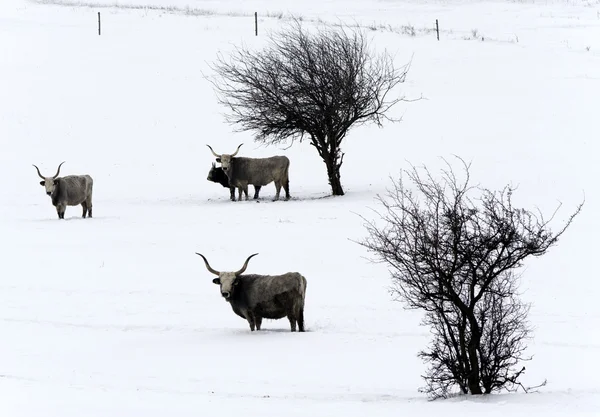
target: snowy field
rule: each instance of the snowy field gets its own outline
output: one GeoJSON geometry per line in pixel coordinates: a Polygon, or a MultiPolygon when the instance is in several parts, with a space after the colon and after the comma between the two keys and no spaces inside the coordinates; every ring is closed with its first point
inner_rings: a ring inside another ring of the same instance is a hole
{"type": "Polygon", "coordinates": [[[594,1],[347,1],[57,0],[1,0],[0,9],[0,171],[5,181],[0,197],[1,269],[0,279],[0,417],[193,416],[214,415],[287,416],[532,416],[597,416],[600,411],[600,304],[597,266],[600,201],[600,4],[594,1]],[[529,261],[523,273],[523,298],[533,303],[530,319],[535,330],[528,352],[534,356],[522,381],[528,386],[549,380],[539,392],[430,402],[418,391],[425,368],[415,354],[429,343],[428,329],[419,326],[419,313],[405,310],[388,295],[389,277],[385,266],[369,263],[367,253],[353,241],[366,236],[359,214],[370,216],[375,199],[409,163],[437,170],[453,153],[473,162],[473,180],[491,188],[518,183],[517,204],[549,213],[562,201],[555,225],[557,229],[586,194],[585,209],[547,256],[529,261]],[[256,146],[251,133],[237,133],[225,123],[210,84],[202,76],[217,53],[238,44],[263,45],[268,31],[280,29],[290,15],[302,16],[308,26],[320,21],[357,23],[367,28],[376,48],[396,54],[398,66],[413,60],[402,94],[427,99],[395,107],[403,123],[353,129],[346,141],[342,179],[347,195],[330,199],[324,165],[309,144],[296,144],[290,149],[256,146]],[[235,270],[254,252],[248,273],[300,272],[307,278],[306,333],[290,333],[287,320],[269,321],[256,333],[225,304],[197,252],[205,254],[216,269],[235,270]],[[242,142],[240,156],[288,155],[292,200],[273,202],[274,185],[263,187],[260,202],[229,202],[227,190],[205,180],[213,158],[205,144],[222,153],[232,152],[242,142]],[[88,173],[94,177],[94,218],[82,220],[80,207],[68,207],[65,221],[59,221],[32,164],[51,176],[63,160],[62,174],[88,173]],[[259,12],[259,37],[254,36],[254,11],[259,12]],[[97,11],[102,12],[102,37],[97,34],[97,11]],[[439,18],[441,41],[430,31],[439,18]]]}

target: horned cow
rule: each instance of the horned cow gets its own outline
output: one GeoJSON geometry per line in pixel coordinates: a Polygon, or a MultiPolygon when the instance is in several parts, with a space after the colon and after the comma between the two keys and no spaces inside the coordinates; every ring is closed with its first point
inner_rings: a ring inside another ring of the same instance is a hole
{"type": "Polygon", "coordinates": [[[219,285],[222,297],[230,304],[235,314],[247,320],[252,331],[261,330],[262,319],[280,319],[286,316],[289,320],[292,332],[296,332],[296,324],[300,332],[304,332],[304,308],[306,288],[306,278],[297,272],[290,272],[280,275],[260,275],[254,274],[242,275],[247,268],[249,260],[258,254],[249,255],[242,268],[235,272],[221,272],[212,268],[203,254],[195,253],[202,257],[208,271],[218,276],[218,278],[213,279],[213,283],[219,285]]]}
{"type": "Polygon", "coordinates": [[[71,175],[63,177],[59,177],[60,169],[64,161],[58,167],[56,174],[51,177],[46,177],[41,174],[39,169],[36,165],[32,165],[36,168],[38,174],[42,180],[39,185],[45,186],[46,194],[51,197],[52,204],[56,207],[57,214],[59,219],[63,219],[67,206],[72,206],[81,205],[83,209],[82,217],[86,219],[86,215],[92,218],[92,201],[93,179],[88,175],[71,175]]]}
{"type": "MultiPolygon", "coordinates": [[[[235,200],[235,187],[229,185],[229,179],[225,173],[222,167],[217,167],[213,161],[211,169],[208,174],[207,179],[209,181],[220,184],[224,187],[230,189],[230,196],[231,200],[235,200]]],[[[258,199],[259,192],[262,186],[256,186],[255,184],[254,188],[255,192],[254,199],[258,199]]]]}
{"type": "MultiPolygon", "coordinates": [[[[207,145],[215,157],[217,162],[220,162],[223,170],[229,179],[229,186],[238,188],[238,201],[240,200],[244,191],[246,201],[248,198],[248,184],[255,186],[255,198],[257,200],[260,187],[268,184],[274,182],[276,189],[276,194],[274,201],[279,200],[281,187],[285,188],[286,200],[290,199],[289,186],[289,170],[290,160],[285,156],[275,156],[264,158],[235,157],[243,144],[240,144],[233,154],[220,154],[215,153],[211,146],[207,145]]],[[[230,199],[235,202],[235,196],[233,192],[230,199]]]]}

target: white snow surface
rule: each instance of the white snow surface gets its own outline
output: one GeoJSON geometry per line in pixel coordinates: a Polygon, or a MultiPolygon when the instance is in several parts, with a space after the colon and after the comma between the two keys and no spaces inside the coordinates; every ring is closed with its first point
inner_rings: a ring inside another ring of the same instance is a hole
{"type": "Polygon", "coordinates": [[[597,416],[600,412],[600,310],[597,259],[599,224],[600,5],[594,1],[344,1],[38,0],[1,0],[0,9],[0,169],[4,183],[0,195],[1,270],[0,289],[0,417],[141,416],[393,416],[484,415],[597,416]],[[522,298],[532,304],[530,319],[534,329],[523,384],[547,382],[536,394],[512,393],[429,402],[418,390],[426,367],[415,355],[429,343],[428,329],[420,325],[420,312],[408,311],[387,292],[391,281],[386,266],[369,262],[370,255],[354,242],[367,236],[360,215],[374,218],[375,198],[408,166],[425,164],[435,172],[455,153],[472,162],[473,181],[492,188],[517,183],[516,204],[550,213],[562,202],[553,227],[559,229],[585,195],[585,208],[557,245],[541,258],[528,260],[522,274],[522,298]],[[324,165],[309,143],[296,143],[290,148],[257,145],[251,132],[240,133],[226,123],[206,74],[218,51],[226,53],[233,45],[263,46],[269,31],[281,29],[291,15],[301,16],[308,27],[320,21],[354,23],[365,26],[376,50],[393,52],[399,66],[413,59],[408,77],[397,93],[422,100],[398,105],[393,111],[403,122],[352,129],[344,144],[343,197],[330,198],[324,165]],[[250,253],[260,253],[250,263],[248,273],[301,272],[308,280],[305,312],[307,333],[290,333],[287,319],[263,322],[264,331],[252,332],[222,298],[196,252],[204,253],[216,269],[237,270],[250,253]],[[205,180],[213,158],[205,144],[220,152],[232,152],[242,142],[241,156],[288,155],[292,200],[273,202],[274,185],[263,187],[260,202],[229,202],[227,190],[205,180]],[[51,176],[63,160],[62,175],[88,173],[94,177],[94,219],[80,219],[81,207],[68,207],[65,220],[58,220],[32,164],[51,176]],[[441,41],[429,31],[439,19],[441,41]],[[259,15],[259,36],[254,36],[254,11],[259,15]],[[97,12],[101,12],[102,36],[97,34],[97,12]]]}

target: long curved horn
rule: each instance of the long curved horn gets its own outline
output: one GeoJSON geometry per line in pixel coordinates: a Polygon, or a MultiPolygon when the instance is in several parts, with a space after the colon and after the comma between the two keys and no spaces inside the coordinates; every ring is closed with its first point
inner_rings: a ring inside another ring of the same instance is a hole
{"type": "Polygon", "coordinates": [[[220,157],[222,156],[217,154],[216,154],[210,145],[207,144],[206,146],[209,147],[209,148],[215,157],[219,158],[220,157]]]}
{"type": "Polygon", "coordinates": [[[195,253],[198,255],[202,257],[209,272],[210,272],[218,276],[220,275],[220,272],[212,268],[205,257],[201,254],[199,253],[195,253]]]}
{"type": "Polygon", "coordinates": [[[63,163],[64,165],[65,161],[64,161],[60,164],[59,165],[57,171],[53,178],[56,179],[58,176],[60,172],[60,169],[63,163]]]}
{"type": "Polygon", "coordinates": [[[36,169],[39,176],[41,178],[45,180],[45,178],[40,172],[39,168],[34,164],[32,164],[36,169]]]}
{"type": "Polygon", "coordinates": [[[235,272],[235,274],[236,276],[242,274],[246,269],[248,265],[249,260],[253,257],[259,254],[257,253],[254,254],[249,256],[245,262],[243,266],[239,271],[235,272]]]}
{"type": "Polygon", "coordinates": [[[236,150],[232,155],[231,153],[231,157],[232,157],[236,156],[239,150],[239,149],[243,144],[244,143],[240,144],[236,150]]]}

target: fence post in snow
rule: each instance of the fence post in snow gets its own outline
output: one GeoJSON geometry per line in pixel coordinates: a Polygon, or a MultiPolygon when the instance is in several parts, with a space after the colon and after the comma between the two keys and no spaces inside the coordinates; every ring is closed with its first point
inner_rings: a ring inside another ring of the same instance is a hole
{"type": "Polygon", "coordinates": [[[436,19],[436,27],[437,39],[439,42],[440,37],[439,39],[439,26],[438,19],[436,19]]]}
{"type": "Polygon", "coordinates": [[[257,13],[256,11],[254,15],[255,19],[255,36],[258,36],[258,24],[257,13]]]}
{"type": "Polygon", "coordinates": [[[101,16],[99,11],[98,13],[98,33],[100,37],[101,34],[101,16]]]}

